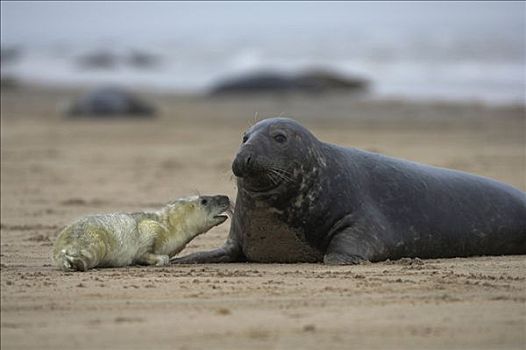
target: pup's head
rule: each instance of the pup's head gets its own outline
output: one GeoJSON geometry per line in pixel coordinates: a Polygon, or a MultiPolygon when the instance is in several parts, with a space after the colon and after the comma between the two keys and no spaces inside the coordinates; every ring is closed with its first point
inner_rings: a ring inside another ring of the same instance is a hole
{"type": "Polygon", "coordinates": [[[223,195],[216,195],[214,196],[194,196],[181,198],[168,204],[167,209],[168,222],[173,229],[179,229],[196,233],[203,233],[220,224],[226,221],[228,217],[232,212],[230,201],[228,197],[223,195]]]}

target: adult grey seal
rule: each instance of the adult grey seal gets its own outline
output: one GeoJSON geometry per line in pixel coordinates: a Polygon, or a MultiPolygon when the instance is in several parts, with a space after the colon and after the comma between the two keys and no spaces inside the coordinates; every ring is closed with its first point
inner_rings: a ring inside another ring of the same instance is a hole
{"type": "Polygon", "coordinates": [[[407,257],[432,258],[463,257],[478,255],[526,254],[526,195],[517,189],[489,178],[394,158],[353,148],[347,148],[321,142],[308,130],[291,119],[275,118],[261,121],[249,129],[243,137],[243,142],[232,166],[238,185],[237,198],[229,236],[223,247],[210,251],[191,254],[174,260],[179,263],[210,263],[243,261],[262,262],[324,262],[328,264],[353,264],[364,260],[377,261],[407,257]]]}
{"type": "Polygon", "coordinates": [[[278,72],[257,72],[225,80],[219,83],[213,87],[210,93],[212,95],[247,94],[270,93],[287,93],[285,92],[297,93],[301,92],[308,93],[321,93],[329,91],[344,91],[357,93],[361,93],[367,90],[369,83],[367,80],[357,77],[344,76],[336,73],[320,69],[316,69],[298,74],[286,74],[278,72]]]}
{"type": "Polygon", "coordinates": [[[87,116],[96,117],[121,116],[133,116],[150,117],[155,114],[155,109],[149,104],[142,100],[134,94],[126,90],[115,87],[104,87],[95,89],[81,96],[69,106],[66,112],[71,117],[87,116]]]}
{"type": "Polygon", "coordinates": [[[186,244],[199,235],[224,222],[228,218],[224,213],[229,211],[230,203],[228,196],[194,196],[181,198],[168,204],[160,210],[134,213],[120,213],[93,215],[84,217],[62,229],[55,243],[53,253],[53,262],[56,267],[66,271],[74,270],[85,271],[96,266],[107,267],[115,267],[133,264],[158,265],[167,265],[170,258],[182,250],[186,244]]]}

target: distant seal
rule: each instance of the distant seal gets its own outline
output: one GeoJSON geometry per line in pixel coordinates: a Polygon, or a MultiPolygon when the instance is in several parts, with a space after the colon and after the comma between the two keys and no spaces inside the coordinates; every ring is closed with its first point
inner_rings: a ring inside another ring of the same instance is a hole
{"type": "Polygon", "coordinates": [[[222,248],[174,259],[178,263],[205,263],[242,261],[265,262],[324,262],[328,264],[352,264],[367,260],[372,262],[407,257],[433,258],[464,257],[478,255],[526,254],[526,194],[513,187],[490,179],[458,171],[430,166],[351,148],[347,148],[321,142],[308,130],[291,119],[275,118],[261,121],[249,129],[243,137],[243,142],[232,166],[238,185],[236,205],[228,240],[222,248]]]}
{"type": "Polygon", "coordinates": [[[134,94],[124,89],[116,87],[104,87],[91,90],[78,98],[67,108],[66,113],[71,117],[89,116],[94,117],[125,116],[135,116],[150,117],[154,115],[155,109],[149,104],[144,101],[134,94]]]}
{"type": "Polygon", "coordinates": [[[327,71],[323,70],[311,70],[300,74],[290,75],[277,72],[255,72],[225,80],[217,84],[211,89],[210,94],[214,96],[221,95],[239,94],[280,93],[292,92],[317,93],[332,91],[364,92],[368,89],[369,81],[356,77],[345,76],[327,71]]]}
{"type": "Polygon", "coordinates": [[[123,213],[95,215],[84,217],[68,226],[61,231],[54,246],[53,257],[54,265],[58,268],[67,271],[76,270],[83,271],[95,267],[116,267],[134,264],[157,265],[169,265],[169,259],[179,252],[195,237],[224,222],[228,217],[223,213],[228,212],[230,205],[228,197],[224,196],[193,196],[183,198],[170,203],[160,210],[127,214],[123,213]]]}

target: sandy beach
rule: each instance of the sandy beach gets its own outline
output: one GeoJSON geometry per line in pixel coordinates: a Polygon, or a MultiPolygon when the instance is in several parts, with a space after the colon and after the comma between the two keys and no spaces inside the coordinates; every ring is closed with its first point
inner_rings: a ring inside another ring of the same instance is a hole
{"type": "MultiPolygon", "coordinates": [[[[344,94],[214,98],[149,93],[145,95],[161,109],[155,119],[67,120],[59,111],[79,91],[22,87],[2,90],[1,122],[1,349],[402,349],[524,349],[526,345],[526,256],[424,260],[408,259],[371,264],[335,267],[318,264],[234,264],[98,269],[83,273],[65,273],[51,267],[50,254],[58,229],[84,214],[156,208],[175,198],[193,193],[226,194],[235,199],[236,188],[230,165],[245,129],[262,117],[281,115],[293,117],[305,124],[323,141],[356,147],[429,164],[462,170],[494,178],[526,191],[526,118],[524,106],[490,106],[474,103],[434,103],[351,99],[344,94]]],[[[227,238],[229,221],[193,241],[182,254],[217,247],[227,238]]]]}

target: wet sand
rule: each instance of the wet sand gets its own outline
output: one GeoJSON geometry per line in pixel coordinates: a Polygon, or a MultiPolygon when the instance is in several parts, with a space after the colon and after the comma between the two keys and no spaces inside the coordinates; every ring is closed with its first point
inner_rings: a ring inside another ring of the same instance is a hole
{"type": "MultiPolygon", "coordinates": [[[[477,104],[415,103],[355,100],[342,95],[207,99],[203,97],[149,95],[161,108],[158,118],[151,120],[65,120],[57,109],[76,92],[34,88],[2,91],[1,147],[1,349],[235,349],[351,349],[444,349],[459,348],[482,349],[523,349],[526,345],[526,258],[521,256],[426,260],[411,259],[356,266],[335,267],[318,264],[236,264],[100,269],[82,273],[61,273],[50,266],[50,252],[58,229],[83,214],[155,208],[174,198],[196,192],[211,194],[223,193],[235,198],[236,187],[229,168],[244,129],[258,117],[281,114],[296,117],[324,141],[362,148],[412,160],[478,173],[526,189],[525,108],[515,106],[491,107],[477,104]]],[[[226,238],[230,221],[191,242],[183,254],[219,246],[226,238]]]]}

